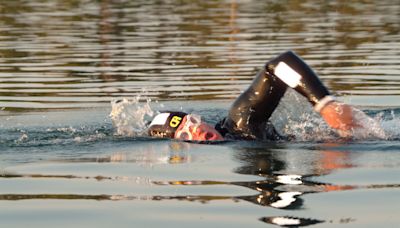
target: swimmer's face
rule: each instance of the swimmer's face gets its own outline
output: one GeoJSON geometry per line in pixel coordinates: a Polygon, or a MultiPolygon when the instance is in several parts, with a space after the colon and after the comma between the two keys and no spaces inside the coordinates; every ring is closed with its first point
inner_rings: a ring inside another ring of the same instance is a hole
{"type": "Polygon", "coordinates": [[[202,141],[206,141],[223,140],[223,138],[219,132],[214,129],[214,127],[208,124],[201,121],[200,118],[194,115],[189,115],[185,116],[182,123],[176,131],[174,137],[174,138],[183,140],[202,141]]]}

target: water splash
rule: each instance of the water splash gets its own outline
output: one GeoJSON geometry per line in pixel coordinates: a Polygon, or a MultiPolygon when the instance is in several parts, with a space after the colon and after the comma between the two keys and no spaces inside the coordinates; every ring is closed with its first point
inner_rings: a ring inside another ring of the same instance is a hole
{"type": "Polygon", "coordinates": [[[281,130],[286,135],[291,135],[295,137],[296,141],[315,141],[334,140],[340,138],[345,138],[357,141],[362,140],[392,140],[398,138],[400,134],[400,118],[394,118],[390,120],[386,119],[387,117],[380,113],[374,116],[370,116],[358,109],[355,109],[353,113],[357,123],[362,127],[354,128],[348,131],[339,131],[332,129],[325,123],[321,117],[314,113],[303,113],[294,118],[288,117],[281,130]]]}
{"type": "Polygon", "coordinates": [[[374,114],[370,111],[363,111],[353,107],[353,113],[356,123],[362,127],[355,128],[345,132],[331,129],[319,115],[313,111],[311,105],[303,105],[308,103],[304,98],[292,92],[288,91],[272,117],[272,121],[279,131],[284,135],[291,135],[298,141],[314,141],[336,140],[340,138],[346,138],[357,141],[362,140],[392,140],[400,137],[400,117],[395,117],[395,111],[391,110],[391,115],[387,115],[382,111],[374,114]]]}
{"type": "Polygon", "coordinates": [[[140,103],[141,97],[139,96],[129,99],[125,98],[121,99],[116,99],[111,101],[112,111],[111,109],[110,117],[113,123],[115,130],[116,135],[127,136],[138,136],[143,135],[145,129],[147,125],[146,117],[151,117],[154,113],[150,106],[151,99],[146,99],[145,103],[140,103]]]}
{"type": "MultiPolygon", "coordinates": [[[[382,111],[380,114],[382,120],[381,124],[388,138],[389,139],[396,140],[400,139],[400,116],[398,112],[396,116],[396,110],[390,110],[390,112],[388,115],[384,115],[384,114],[382,111]]],[[[397,111],[400,111],[398,108],[397,111]]]]}
{"type": "Polygon", "coordinates": [[[354,121],[361,127],[357,127],[345,132],[341,131],[338,131],[339,135],[343,137],[347,137],[349,136],[357,140],[376,140],[374,139],[384,140],[388,139],[388,137],[383,128],[380,124],[384,121],[378,117],[380,116],[373,118],[367,115],[362,111],[356,108],[353,108],[352,111],[354,119],[354,121]]]}
{"type": "Polygon", "coordinates": [[[334,139],[336,135],[325,123],[319,115],[315,113],[305,98],[290,90],[288,90],[275,111],[271,117],[272,122],[279,132],[283,135],[288,135],[292,136],[297,141],[301,141],[305,142],[312,141],[318,141],[334,139]]]}
{"type": "Polygon", "coordinates": [[[289,135],[294,136],[295,140],[304,142],[315,141],[333,140],[338,137],[333,130],[327,126],[325,122],[314,113],[304,113],[295,118],[288,118],[287,122],[283,127],[282,131],[284,135],[289,135]]]}
{"type": "Polygon", "coordinates": [[[22,143],[28,141],[29,137],[27,133],[23,130],[21,130],[21,136],[16,140],[14,141],[17,143],[22,143]]]}

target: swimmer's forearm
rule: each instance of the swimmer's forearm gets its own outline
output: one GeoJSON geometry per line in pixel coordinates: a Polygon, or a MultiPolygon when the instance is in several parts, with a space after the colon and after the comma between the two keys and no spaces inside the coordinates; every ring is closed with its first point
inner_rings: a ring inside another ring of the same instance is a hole
{"type": "Polygon", "coordinates": [[[315,72],[299,57],[294,53],[289,51],[280,55],[266,64],[266,71],[273,74],[290,87],[291,87],[304,96],[305,96],[314,107],[317,106],[318,109],[322,108],[320,104],[323,104],[322,100],[324,99],[326,100],[332,98],[329,91],[323,84],[319,79],[315,72]]]}

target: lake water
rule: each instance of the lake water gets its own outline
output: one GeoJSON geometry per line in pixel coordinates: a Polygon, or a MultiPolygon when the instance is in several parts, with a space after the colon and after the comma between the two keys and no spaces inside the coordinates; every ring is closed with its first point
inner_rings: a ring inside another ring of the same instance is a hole
{"type": "Polygon", "coordinates": [[[400,6],[397,1],[386,0],[340,1],[283,1],[223,0],[219,1],[87,0],[9,0],[0,3],[0,227],[206,227],[275,227],[279,226],[352,227],[397,227],[400,221],[400,72],[400,6]],[[247,86],[263,63],[289,49],[294,50],[317,71],[322,80],[339,99],[361,109],[382,126],[387,137],[347,141],[337,137],[312,110],[304,99],[289,91],[272,118],[281,133],[295,135],[297,140],[289,142],[227,142],[215,144],[199,144],[149,138],[139,133],[150,114],[162,109],[182,110],[201,114],[209,123],[215,123],[225,116],[230,104],[247,86]],[[112,110],[112,99],[126,98],[118,116],[112,110]]]}

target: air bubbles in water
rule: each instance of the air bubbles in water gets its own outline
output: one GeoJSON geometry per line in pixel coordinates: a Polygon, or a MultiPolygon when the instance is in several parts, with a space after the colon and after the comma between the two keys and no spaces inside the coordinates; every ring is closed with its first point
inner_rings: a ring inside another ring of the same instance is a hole
{"type": "Polygon", "coordinates": [[[111,101],[112,110],[110,114],[117,135],[128,136],[138,136],[142,135],[146,127],[147,122],[145,117],[150,117],[154,113],[150,106],[151,99],[144,100],[146,101],[141,103],[141,98],[142,97],[138,96],[131,99],[124,98],[122,99],[116,99],[111,101]]]}

